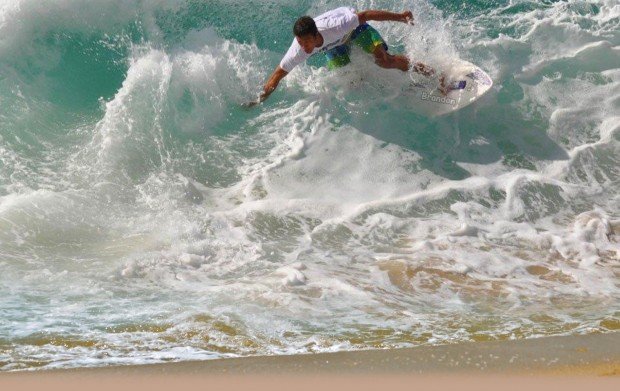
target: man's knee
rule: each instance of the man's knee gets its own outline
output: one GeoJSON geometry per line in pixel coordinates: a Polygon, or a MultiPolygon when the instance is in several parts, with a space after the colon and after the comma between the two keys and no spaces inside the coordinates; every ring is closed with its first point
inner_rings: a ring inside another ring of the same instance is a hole
{"type": "Polygon", "coordinates": [[[377,46],[377,47],[373,52],[374,57],[375,61],[376,64],[382,67],[388,67],[391,63],[391,57],[383,47],[379,46],[377,46]]]}

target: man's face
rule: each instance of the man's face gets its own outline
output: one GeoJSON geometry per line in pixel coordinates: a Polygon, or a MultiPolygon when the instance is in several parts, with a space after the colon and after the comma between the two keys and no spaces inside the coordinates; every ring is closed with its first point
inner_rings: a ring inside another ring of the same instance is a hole
{"type": "Polygon", "coordinates": [[[316,47],[319,40],[319,34],[314,35],[310,34],[308,35],[300,36],[296,36],[297,41],[306,53],[311,54],[315,47],[316,47]]]}

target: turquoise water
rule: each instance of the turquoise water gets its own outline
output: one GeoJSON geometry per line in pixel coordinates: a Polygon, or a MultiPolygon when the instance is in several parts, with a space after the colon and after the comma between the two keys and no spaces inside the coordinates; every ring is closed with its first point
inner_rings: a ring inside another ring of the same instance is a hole
{"type": "Polygon", "coordinates": [[[259,355],[397,347],[612,331],[620,328],[620,8],[616,1],[356,1],[354,8],[412,9],[417,24],[376,23],[391,48],[441,69],[456,58],[476,63],[494,79],[494,89],[474,104],[449,116],[429,118],[417,113],[414,105],[389,87],[409,78],[396,71],[379,70],[364,53],[354,52],[352,65],[332,73],[325,70],[319,57],[289,74],[265,104],[247,111],[239,105],[255,96],[292,41],[291,24],[302,14],[314,15],[342,4],[334,1],[158,1],[13,0],[0,3],[0,370],[98,366],[259,355]]]}

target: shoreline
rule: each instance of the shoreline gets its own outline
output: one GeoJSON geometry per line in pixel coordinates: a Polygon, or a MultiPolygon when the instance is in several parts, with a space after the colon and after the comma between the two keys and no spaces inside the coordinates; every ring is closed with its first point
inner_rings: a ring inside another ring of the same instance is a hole
{"type": "Polygon", "coordinates": [[[496,389],[492,384],[503,383],[502,389],[520,388],[539,389],[562,386],[563,390],[572,388],[620,389],[620,331],[611,333],[537,338],[524,340],[476,342],[397,349],[354,351],[283,356],[264,356],[155,364],[27,371],[0,372],[0,388],[13,390],[58,387],[64,391],[109,389],[120,385],[168,391],[178,386],[210,385],[218,389],[233,389],[262,388],[273,390],[281,386],[295,384],[295,389],[335,389],[350,385],[359,390],[380,387],[389,384],[397,385],[429,384],[443,388],[474,389],[496,389]]]}

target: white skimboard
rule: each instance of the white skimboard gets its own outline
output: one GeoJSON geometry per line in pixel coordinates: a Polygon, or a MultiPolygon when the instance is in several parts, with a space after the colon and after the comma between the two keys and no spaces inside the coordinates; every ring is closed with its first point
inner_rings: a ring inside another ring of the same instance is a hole
{"type": "Polygon", "coordinates": [[[478,99],[492,87],[493,82],[487,73],[474,64],[461,60],[457,60],[447,69],[443,72],[447,84],[451,90],[444,96],[439,90],[436,78],[431,79],[414,73],[414,78],[402,91],[412,105],[415,112],[431,117],[443,115],[462,109],[478,99]]]}

